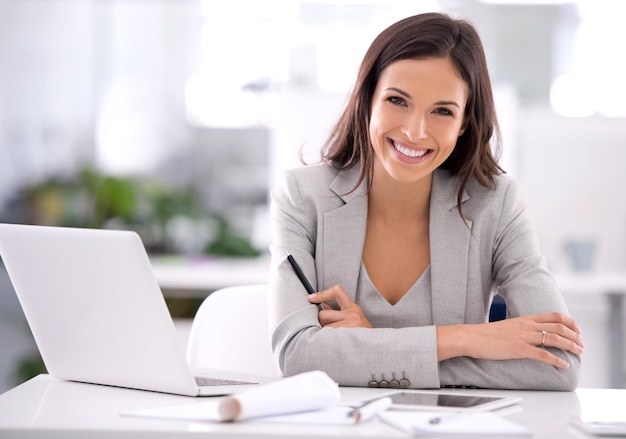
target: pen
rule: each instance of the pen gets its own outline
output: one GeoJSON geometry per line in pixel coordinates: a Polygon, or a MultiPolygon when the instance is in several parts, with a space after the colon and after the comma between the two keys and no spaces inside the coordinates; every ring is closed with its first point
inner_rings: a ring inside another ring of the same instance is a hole
{"type": "Polygon", "coordinates": [[[356,408],[348,413],[348,416],[353,417],[356,423],[364,422],[385,411],[391,406],[392,402],[391,398],[387,397],[380,398],[365,402],[364,404],[356,408]]]}
{"type": "MultiPolygon", "coordinates": [[[[301,282],[308,294],[313,294],[316,292],[313,288],[301,269],[299,265],[293,257],[293,256],[287,253],[287,259],[291,265],[297,276],[301,282]]],[[[322,304],[317,304],[318,310],[323,310],[322,304]]]]}

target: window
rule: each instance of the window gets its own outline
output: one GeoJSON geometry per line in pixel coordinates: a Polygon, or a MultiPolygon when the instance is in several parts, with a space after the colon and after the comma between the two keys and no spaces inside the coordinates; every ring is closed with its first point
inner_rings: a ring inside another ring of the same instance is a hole
{"type": "Polygon", "coordinates": [[[626,28],[622,20],[626,12],[626,3],[603,0],[578,0],[579,22],[574,37],[572,54],[567,63],[564,73],[556,78],[551,87],[550,100],[555,111],[561,115],[577,117],[590,116],[596,114],[614,117],[626,117],[626,57],[623,50],[623,43],[626,39],[626,28]]]}

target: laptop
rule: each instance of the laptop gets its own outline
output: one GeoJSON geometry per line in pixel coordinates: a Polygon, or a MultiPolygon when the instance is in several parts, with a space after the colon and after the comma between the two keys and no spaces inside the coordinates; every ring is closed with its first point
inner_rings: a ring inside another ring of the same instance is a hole
{"type": "Polygon", "coordinates": [[[59,379],[191,396],[214,396],[234,393],[273,379],[226,371],[204,370],[203,376],[194,377],[186,360],[185,349],[176,330],[162,293],[154,276],[149,258],[139,235],[131,231],[7,224],[0,224],[0,253],[48,373],[59,379]]]}

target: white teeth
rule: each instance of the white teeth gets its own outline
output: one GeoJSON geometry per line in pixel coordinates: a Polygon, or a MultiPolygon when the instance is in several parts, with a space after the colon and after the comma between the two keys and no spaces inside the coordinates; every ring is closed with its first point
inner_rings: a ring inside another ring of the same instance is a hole
{"type": "Polygon", "coordinates": [[[408,157],[414,158],[416,157],[420,157],[426,154],[428,150],[412,150],[408,148],[406,148],[400,145],[395,142],[392,142],[394,148],[402,154],[408,157]]]}

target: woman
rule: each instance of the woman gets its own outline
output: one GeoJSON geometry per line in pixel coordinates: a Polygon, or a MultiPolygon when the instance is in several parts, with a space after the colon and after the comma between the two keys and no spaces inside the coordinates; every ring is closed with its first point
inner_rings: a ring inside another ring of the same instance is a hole
{"type": "Polygon", "coordinates": [[[497,122],[486,62],[480,39],[472,25],[435,12],[407,18],[389,27],[376,38],[365,55],[349,102],[323,149],[323,162],[288,171],[273,192],[271,212],[273,238],[270,283],[270,322],[273,348],[281,369],[286,376],[314,369],[324,370],[341,385],[352,386],[434,388],[442,386],[471,386],[489,388],[574,390],[584,346],[576,323],[569,317],[563,299],[545,264],[518,183],[503,175],[491,150],[490,140],[497,135],[497,122]],[[494,292],[501,294],[507,303],[508,319],[496,322],[486,322],[494,292]],[[292,254],[317,293],[308,296],[285,255],[292,254]]]}

